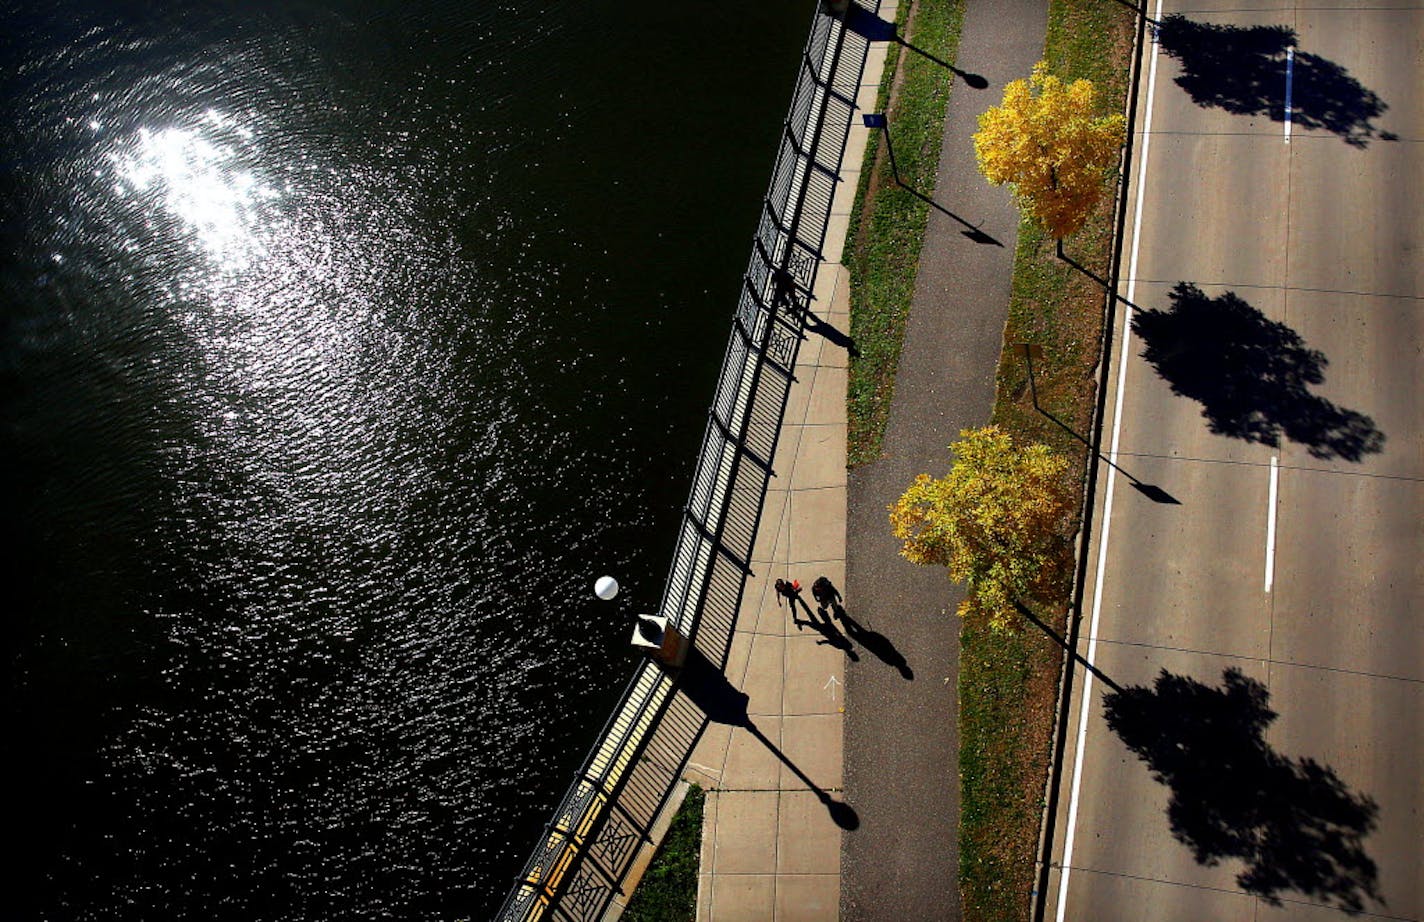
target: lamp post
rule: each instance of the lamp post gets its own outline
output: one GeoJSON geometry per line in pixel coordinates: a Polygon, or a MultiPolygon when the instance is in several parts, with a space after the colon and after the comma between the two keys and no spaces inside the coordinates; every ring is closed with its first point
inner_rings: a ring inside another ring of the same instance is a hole
{"type": "Polygon", "coordinates": [[[862,117],[864,127],[868,129],[878,129],[882,130],[885,140],[893,177],[897,184],[903,185],[899,175],[887,118],[884,113],[864,113],[862,117]]]}
{"type": "MultiPolygon", "coordinates": [[[[685,661],[690,645],[680,631],[668,624],[668,617],[654,614],[637,614],[630,643],[632,647],[670,668],[680,668],[685,661]]],[[[609,576],[601,576],[594,583],[594,593],[600,600],[611,601],[617,596],[620,588],[615,578],[609,576]]]]}

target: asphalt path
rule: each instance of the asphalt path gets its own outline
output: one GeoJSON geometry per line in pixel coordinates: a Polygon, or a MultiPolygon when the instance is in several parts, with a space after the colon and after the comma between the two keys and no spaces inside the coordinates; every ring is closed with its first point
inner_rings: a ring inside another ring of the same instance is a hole
{"type": "Polygon", "coordinates": [[[1287,3],[1192,3],[1148,50],[1141,81],[1119,317],[1102,447],[1123,473],[1103,464],[1079,648],[1108,680],[1082,677],[1071,716],[1046,917],[1073,920],[1325,920],[1356,904],[1366,918],[1424,919],[1424,526],[1424,105],[1424,5],[1372,0],[1308,8],[1287,3]],[[1165,492],[1165,503],[1133,489],[1129,477],[1165,492]]]}
{"type": "Polygon", "coordinates": [[[847,665],[844,741],[844,796],[859,814],[860,826],[843,838],[841,919],[846,920],[950,920],[959,918],[958,869],[959,792],[957,714],[959,592],[941,568],[915,566],[900,558],[886,510],[922,471],[941,476],[950,468],[949,446],[961,429],[986,425],[992,408],[995,372],[1008,308],[1018,213],[1006,190],[985,184],[975,165],[971,139],[980,113],[999,102],[1006,82],[1026,77],[1042,52],[1047,22],[1043,0],[975,0],[966,6],[957,66],[987,79],[988,88],[977,89],[956,78],[950,98],[931,209],[881,459],[851,471],[848,479],[846,608],[861,624],[885,637],[906,663],[901,671],[871,654],[847,665]]]}

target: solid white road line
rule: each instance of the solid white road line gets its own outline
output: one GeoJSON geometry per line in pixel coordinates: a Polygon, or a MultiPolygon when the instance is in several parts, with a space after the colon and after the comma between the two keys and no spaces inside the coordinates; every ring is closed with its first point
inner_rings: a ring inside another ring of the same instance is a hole
{"type": "MultiPolygon", "coordinates": [[[[1119,450],[1128,350],[1131,332],[1130,322],[1132,309],[1124,310],[1113,426],[1102,521],[1092,615],[1085,658],[1088,663],[1094,663],[1101,608],[1119,450]]],[[[1086,737],[1091,707],[1092,671],[1084,670],[1080,705],[1080,716],[1063,852],[1060,864],[1060,884],[1056,910],[1056,922],[1064,922],[1070,878],[1086,737]]],[[[1139,162],[1139,169],[1126,302],[1134,304],[1138,264],[1154,97],[1159,55],[1155,47],[1143,51],[1151,53],[1139,162]]],[[[1155,19],[1161,22],[1163,0],[1157,0],[1155,19]]]]}
{"type": "Polygon", "coordinates": [[[1293,89],[1293,72],[1294,46],[1287,48],[1286,59],[1286,74],[1284,108],[1284,142],[1290,144],[1292,125],[1293,89]]]}
{"type": "Polygon", "coordinates": [[[1277,455],[1273,453],[1270,463],[1265,569],[1264,591],[1268,593],[1272,590],[1273,583],[1276,536],[1277,503],[1279,474],[1279,460],[1277,455]]]}

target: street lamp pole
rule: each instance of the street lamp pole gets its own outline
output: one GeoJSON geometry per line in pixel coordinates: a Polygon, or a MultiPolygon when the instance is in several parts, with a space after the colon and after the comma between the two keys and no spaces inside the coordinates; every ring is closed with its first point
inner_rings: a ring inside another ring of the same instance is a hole
{"type": "Polygon", "coordinates": [[[866,113],[862,115],[863,125],[869,129],[878,129],[882,130],[885,140],[893,177],[896,183],[902,185],[894,152],[887,116],[883,113],[866,113]]]}
{"type": "MultiPolygon", "coordinates": [[[[680,668],[684,663],[691,645],[676,627],[669,626],[667,617],[654,614],[637,614],[631,639],[631,646],[670,668],[680,668]]],[[[612,576],[601,576],[595,582],[594,591],[598,598],[605,601],[612,601],[619,594],[619,585],[612,576]]]]}

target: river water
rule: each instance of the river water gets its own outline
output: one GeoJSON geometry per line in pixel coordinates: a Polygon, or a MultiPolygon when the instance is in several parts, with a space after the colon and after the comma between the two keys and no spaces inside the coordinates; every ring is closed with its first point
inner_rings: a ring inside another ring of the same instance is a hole
{"type": "Polygon", "coordinates": [[[497,907],[631,671],[627,616],[657,603],[811,4],[694,5],[643,0],[543,2],[55,2],[0,5],[0,160],[0,423],[5,517],[7,837],[13,846],[5,919],[206,920],[483,918],[497,907]],[[607,571],[626,585],[618,603],[597,603],[590,584],[607,571]]]}

